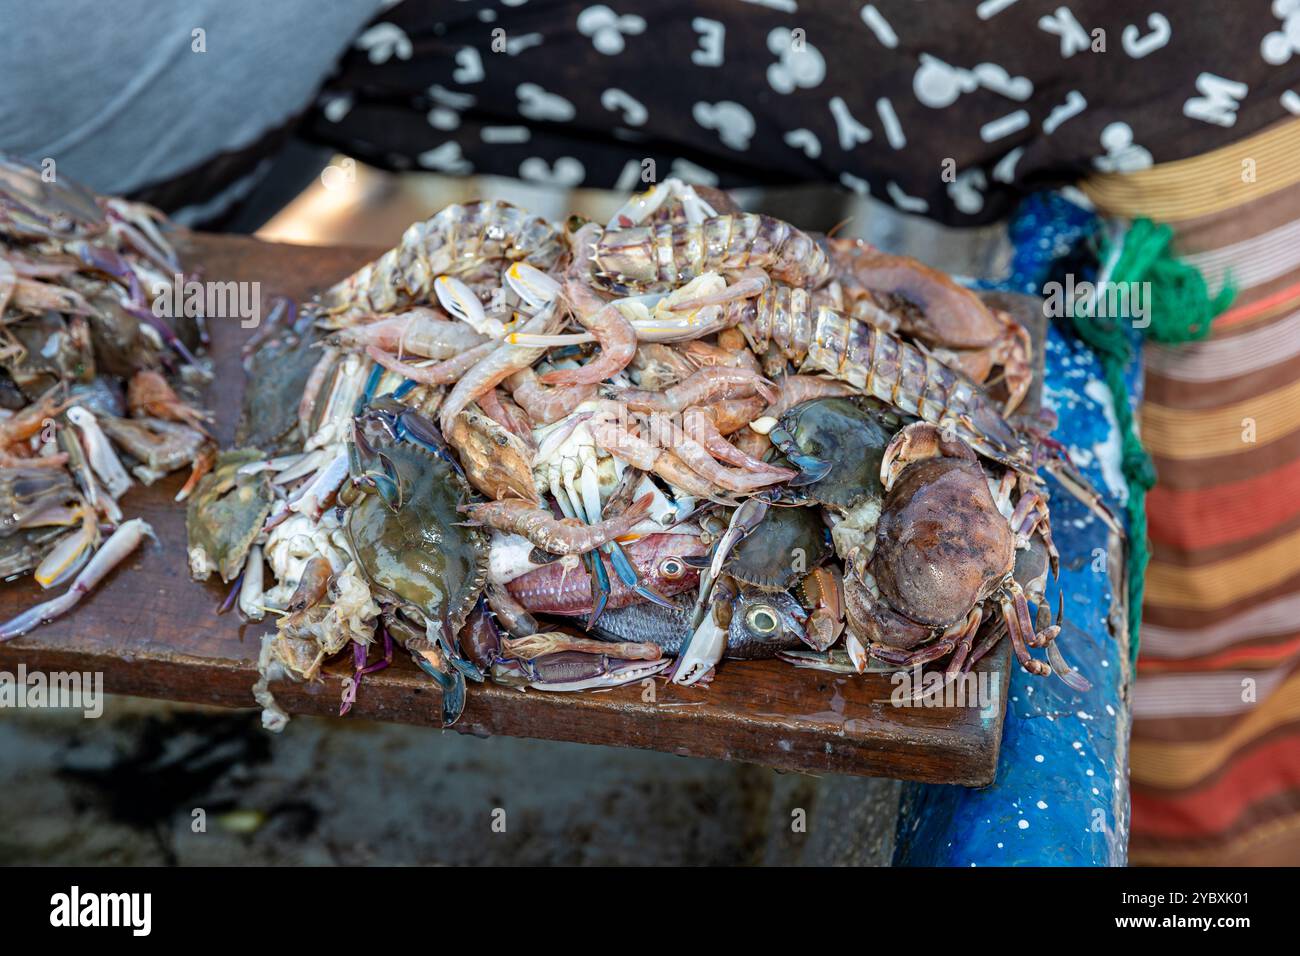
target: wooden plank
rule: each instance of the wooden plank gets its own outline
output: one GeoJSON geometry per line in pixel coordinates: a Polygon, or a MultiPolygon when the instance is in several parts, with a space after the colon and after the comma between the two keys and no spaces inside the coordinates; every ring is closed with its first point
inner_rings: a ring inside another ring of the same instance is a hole
{"type": "MultiPolygon", "coordinates": [[[[484,736],[498,734],[645,748],[686,755],[746,761],[788,770],[869,775],[979,786],[993,781],[1002,730],[1009,673],[1008,648],[1005,642],[978,667],[996,690],[998,706],[985,713],[974,707],[896,707],[889,702],[894,686],[885,676],[847,677],[793,668],[777,661],[725,662],[708,689],[676,687],[660,681],[597,693],[555,694],[471,684],[464,714],[453,730],[484,736]]],[[[148,489],[135,487],[123,501],[124,512],[149,520],[160,541],[141,550],[68,617],[0,647],[0,668],[52,671],[102,671],[109,692],[236,707],[249,707],[260,635],[270,626],[243,624],[235,614],[215,615],[224,590],[218,583],[194,584],[187,575],[183,508],[170,503],[183,478],[177,474],[148,489]]],[[[185,256],[207,279],[259,281],[264,299],[279,293],[303,299],[375,256],[378,250],[302,247],[261,243],[245,237],[195,236],[186,241],[185,256]]],[[[438,726],[440,709],[437,688],[400,652],[392,667],[366,678],[353,711],[357,717],[438,726]]],[[[234,318],[212,322],[216,376],[207,401],[218,417],[216,434],[226,443],[232,438],[244,380],[237,349],[248,334],[234,318]]],[[[316,684],[274,684],[275,695],[290,713],[336,715],[345,668],[336,665],[316,684]]],[[[0,614],[7,616],[42,599],[30,578],[0,589],[0,614]]]]}

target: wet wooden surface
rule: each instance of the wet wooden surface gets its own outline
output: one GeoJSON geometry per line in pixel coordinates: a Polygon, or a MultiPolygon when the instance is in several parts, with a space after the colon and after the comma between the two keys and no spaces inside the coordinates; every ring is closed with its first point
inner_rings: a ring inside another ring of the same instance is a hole
{"type": "MultiPolygon", "coordinates": [[[[724,662],[709,688],[681,688],[659,681],[597,693],[557,694],[470,684],[465,713],[452,730],[483,736],[497,734],[653,749],[683,755],[745,761],[788,770],[880,776],[978,786],[993,780],[1005,714],[1009,653],[1006,641],[977,667],[996,695],[996,707],[897,707],[890,702],[895,686],[886,675],[844,676],[794,668],[776,661],[724,662]]],[[[142,548],[72,614],[0,647],[0,670],[101,671],[108,692],[235,707],[251,707],[259,639],[271,624],[244,624],[235,612],[215,615],[225,591],[219,583],[195,584],[188,579],[183,508],[171,502],[183,479],[176,474],[149,488],[135,487],[121,502],[126,515],[146,518],[155,529],[159,542],[142,548]]],[[[263,301],[279,293],[303,300],[383,250],[273,245],[242,237],[197,237],[186,243],[186,260],[209,280],[260,281],[263,301]]],[[[391,668],[366,677],[352,713],[354,717],[439,726],[439,691],[399,650],[391,668]]],[[[234,318],[211,322],[216,375],[207,402],[218,417],[217,436],[229,443],[238,416],[243,382],[238,346],[250,333],[234,318]]],[[[337,715],[344,667],[336,666],[318,683],[272,685],[278,701],[292,714],[337,715]]],[[[0,613],[6,617],[47,597],[30,579],[0,587],[0,613]]]]}

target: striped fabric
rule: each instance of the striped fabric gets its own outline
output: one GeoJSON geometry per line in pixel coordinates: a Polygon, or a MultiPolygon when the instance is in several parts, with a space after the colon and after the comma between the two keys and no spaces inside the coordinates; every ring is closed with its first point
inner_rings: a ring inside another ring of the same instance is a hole
{"type": "Polygon", "coordinates": [[[1131,174],[1096,176],[1082,186],[1103,213],[1126,217],[1147,216],[1175,227],[1177,252],[1202,270],[1214,292],[1229,276],[1239,291],[1233,308],[1216,320],[1210,339],[1188,346],[1150,346],[1146,354],[1146,395],[1140,418],[1143,439],[1156,461],[1159,478],[1147,501],[1153,555],[1147,577],[1131,748],[1132,820],[1130,860],[1133,864],[1198,865],[1300,864],[1300,162],[1300,121],[1287,121],[1212,153],[1131,174]]]}

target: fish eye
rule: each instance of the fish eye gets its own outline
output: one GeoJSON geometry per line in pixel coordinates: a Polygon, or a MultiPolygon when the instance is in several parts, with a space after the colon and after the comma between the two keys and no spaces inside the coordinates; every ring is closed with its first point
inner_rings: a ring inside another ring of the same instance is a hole
{"type": "Polygon", "coordinates": [[[770,606],[764,605],[756,605],[748,610],[745,617],[745,625],[751,632],[760,636],[769,636],[779,631],[780,625],[778,616],[770,606]]]}
{"type": "Polygon", "coordinates": [[[658,569],[660,576],[668,580],[676,580],[681,578],[686,572],[685,564],[678,558],[674,557],[668,557],[661,562],[658,569]]]}

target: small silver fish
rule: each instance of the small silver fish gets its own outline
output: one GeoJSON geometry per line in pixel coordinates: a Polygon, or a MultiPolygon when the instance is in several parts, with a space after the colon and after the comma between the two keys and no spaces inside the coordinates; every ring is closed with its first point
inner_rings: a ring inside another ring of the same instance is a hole
{"type": "MultiPolygon", "coordinates": [[[[755,659],[775,657],[780,651],[802,646],[802,622],[808,614],[788,592],[767,592],[745,588],[734,601],[725,657],[735,659],[755,659]]],[[[650,642],[657,645],[668,655],[677,656],[691,631],[695,594],[689,592],[671,598],[675,608],[670,609],[648,602],[607,609],[596,623],[592,633],[605,640],[650,642]]]]}

